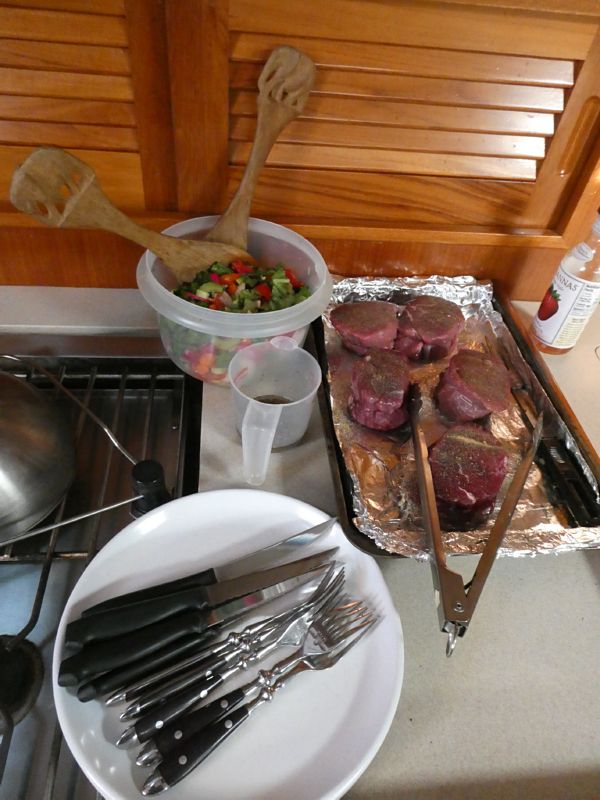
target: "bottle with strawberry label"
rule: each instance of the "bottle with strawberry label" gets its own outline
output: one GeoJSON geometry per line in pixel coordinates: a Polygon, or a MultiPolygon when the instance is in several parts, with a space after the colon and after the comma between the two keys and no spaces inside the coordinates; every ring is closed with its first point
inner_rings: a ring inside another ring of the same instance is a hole
{"type": "Polygon", "coordinates": [[[543,352],[551,354],[563,354],[572,349],[600,301],[600,213],[596,218],[588,238],[574,247],[564,256],[552,281],[543,298],[533,322],[531,331],[538,348],[543,352]]]}

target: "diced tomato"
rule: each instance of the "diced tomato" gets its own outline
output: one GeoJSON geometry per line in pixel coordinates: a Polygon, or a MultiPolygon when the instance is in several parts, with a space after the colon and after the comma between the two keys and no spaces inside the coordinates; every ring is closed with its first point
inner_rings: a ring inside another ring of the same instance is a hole
{"type": "Polygon", "coordinates": [[[264,300],[268,302],[271,298],[272,293],[270,287],[265,283],[260,283],[256,285],[255,290],[264,300]]]}
{"type": "Polygon", "coordinates": [[[241,274],[247,274],[252,272],[252,268],[239,259],[238,259],[231,262],[230,266],[236,273],[241,274]]]}
{"type": "Polygon", "coordinates": [[[216,296],[213,301],[212,301],[208,307],[209,309],[214,310],[221,310],[224,308],[224,304],[220,297],[216,296]]]}
{"type": "Polygon", "coordinates": [[[286,276],[294,289],[298,289],[303,286],[302,282],[296,275],[292,269],[286,267],[284,270],[286,276]]]}

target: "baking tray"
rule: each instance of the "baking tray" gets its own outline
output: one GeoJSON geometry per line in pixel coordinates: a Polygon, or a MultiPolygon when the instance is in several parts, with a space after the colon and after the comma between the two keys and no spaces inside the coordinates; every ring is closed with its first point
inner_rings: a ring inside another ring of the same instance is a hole
{"type": "MultiPolygon", "coordinates": [[[[536,458],[546,496],[560,520],[562,529],[547,542],[542,542],[530,552],[502,550],[500,555],[532,555],[538,552],[553,552],[600,547],[600,504],[598,498],[598,485],[600,481],[600,462],[560,392],[552,380],[543,361],[534,350],[509,301],[497,290],[493,290],[492,305],[506,329],[506,334],[522,356],[532,384],[536,385],[536,392],[517,388],[513,393],[524,421],[533,421],[540,394],[544,395],[545,415],[554,414],[561,424],[550,426],[551,432],[543,437],[536,458]]],[[[346,536],[356,548],[376,557],[394,558],[405,557],[403,553],[392,552],[381,546],[357,524],[356,505],[357,487],[347,466],[336,431],[331,401],[332,394],[329,382],[329,364],[323,318],[312,323],[312,334],[314,351],[323,371],[324,381],[319,401],[324,427],[340,522],[346,536]]],[[[369,285],[369,279],[358,279],[363,287],[369,285]]],[[[402,285],[402,279],[389,279],[391,283],[402,285]]],[[[454,280],[431,276],[437,280],[454,280]]],[[[369,300],[368,289],[363,298],[369,300]]]]}

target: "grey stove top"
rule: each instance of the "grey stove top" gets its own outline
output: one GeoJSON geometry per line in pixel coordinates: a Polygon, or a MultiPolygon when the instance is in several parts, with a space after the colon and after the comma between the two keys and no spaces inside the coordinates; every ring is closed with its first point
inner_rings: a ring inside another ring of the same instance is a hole
{"type": "MultiPolygon", "coordinates": [[[[18,636],[34,643],[41,653],[44,670],[42,688],[33,706],[10,732],[10,721],[5,723],[0,745],[0,798],[8,800],[87,800],[98,795],[78,769],[63,741],[54,711],[51,682],[51,663],[55,632],[65,603],[76,580],[99,549],[132,519],[129,503],[112,511],[0,548],[0,635],[18,636]]],[[[184,376],[164,355],[160,343],[152,338],[0,336],[0,352],[38,360],[114,431],[118,439],[136,459],[155,458],[164,468],[167,487],[175,497],[197,491],[199,462],[199,433],[202,385],[184,376]]],[[[76,441],[78,468],[74,483],[58,509],[44,521],[44,525],[132,497],[131,465],[113,446],[100,428],[38,372],[0,359],[0,367],[23,377],[51,395],[71,421],[76,441]]]]}

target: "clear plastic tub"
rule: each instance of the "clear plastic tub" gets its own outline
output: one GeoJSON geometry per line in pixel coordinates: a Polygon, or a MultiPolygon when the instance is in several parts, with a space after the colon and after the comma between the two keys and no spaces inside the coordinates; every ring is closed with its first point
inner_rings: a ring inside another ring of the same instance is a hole
{"type": "MultiPolygon", "coordinates": [[[[157,312],[161,338],[168,355],[182,370],[198,379],[228,385],[227,372],[230,360],[238,350],[250,344],[283,335],[291,336],[302,345],[310,323],[324,311],[331,297],[332,279],[323,258],[313,245],[294,231],[272,222],[251,218],[249,222],[248,250],[262,265],[273,266],[280,261],[291,267],[301,280],[310,287],[311,293],[309,297],[296,305],[286,309],[261,313],[236,314],[202,308],[174,295],[172,291],[177,285],[173,275],[155,255],[146,251],[137,265],[137,284],[144,298],[157,312]]],[[[182,238],[198,239],[216,223],[218,216],[207,216],[187,220],[167,228],[164,233],[182,238]]]]}

